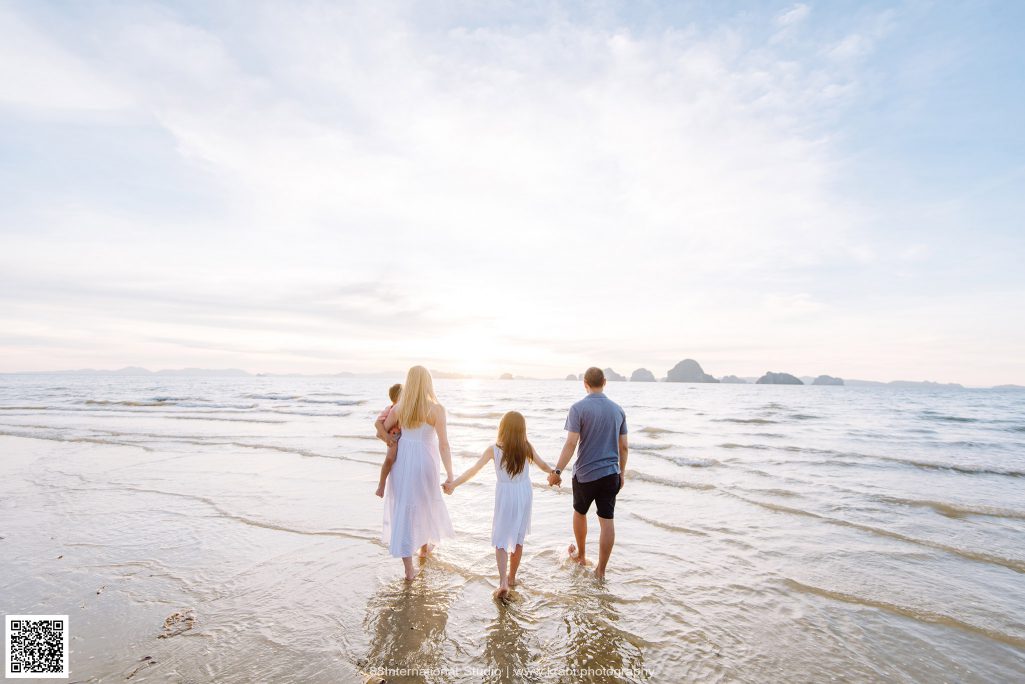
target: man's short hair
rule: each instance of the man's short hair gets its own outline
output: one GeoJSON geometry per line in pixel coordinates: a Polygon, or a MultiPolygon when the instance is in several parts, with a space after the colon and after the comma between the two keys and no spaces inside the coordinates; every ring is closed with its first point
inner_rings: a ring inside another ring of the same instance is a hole
{"type": "Polygon", "coordinates": [[[402,385],[397,383],[389,388],[389,397],[392,402],[393,403],[397,402],[402,389],[402,385]]]}
{"type": "Polygon", "coordinates": [[[584,374],[584,381],[589,387],[596,388],[604,387],[606,383],[606,379],[604,373],[600,368],[590,366],[584,374]]]}

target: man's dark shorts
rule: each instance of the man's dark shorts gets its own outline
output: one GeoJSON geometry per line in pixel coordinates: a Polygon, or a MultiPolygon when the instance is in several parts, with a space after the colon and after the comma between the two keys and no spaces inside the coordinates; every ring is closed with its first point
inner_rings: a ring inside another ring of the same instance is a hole
{"type": "Polygon", "coordinates": [[[616,500],[617,495],[621,487],[620,473],[614,473],[590,482],[579,482],[574,475],[572,480],[573,500],[574,510],[582,515],[586,515],[593,501],[596,505],[597,515],[602,518],[613,519],[616,500]]]}

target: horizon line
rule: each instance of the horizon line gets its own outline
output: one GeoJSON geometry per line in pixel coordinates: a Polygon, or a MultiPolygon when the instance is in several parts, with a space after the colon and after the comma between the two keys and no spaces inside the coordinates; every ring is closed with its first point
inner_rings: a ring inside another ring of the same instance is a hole
{"type": "MultiPolygon", "coordinates": [[[[141,366],[129,365],[116,368],[87,368],[47,370],[0,371],[0,375],[62,375],[77,374],[132,375],[124,371],[135,371],[137,375],[187,375],[266,377],[358,377],[403,376],[405,371],[394,370],[321,372],[313,373],[291,372],[258,372],[236,367],[207,368],[199,367],[164,368],[154,370],[141,366]]],[[[1014,383],[1005,383],[990,385],[979,385],[929,380],[874,380],[831,376],[847,382],[885,386],[897,384],[931,385],[939,387],[975,389],[1015,388],[1025,386],[1014,383]]],[[[437,379],[570,381],[569,377],[515,375],[509,372],[496,375],[490,374],[452,372],[441,369],[429,369],[437,379]]],[[[722,384],[717,377],[715,382],[683,381],[670,381],[666,377],[656,378],[655,383],[692,384],[722,384]]],[[[733,374],[726,374],[720,377],[738,377],[748,382],[736,384],[756,384],[754,380],[762,376],[737,376],[733,374]]],[[[644,385],[653,381],[635,381],[623,376],[623,380],[608,379],[608,382],[631,382],[644,385]]],[[[791,374],[798,379],[820,377],[824,375],[791,374]]],[[[779,371],[765,371],[772,374],[779,371]]]]}

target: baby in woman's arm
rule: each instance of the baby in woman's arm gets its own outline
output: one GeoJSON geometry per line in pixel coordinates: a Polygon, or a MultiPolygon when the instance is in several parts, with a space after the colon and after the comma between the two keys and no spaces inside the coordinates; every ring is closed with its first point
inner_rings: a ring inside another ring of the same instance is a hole
{"type": "Polygon", "coordinates": [[[378,488],[375,496],[384,497],[386,481],[397,455],[397,447],[401,432],[400,428],[394,426],[390,431],[386,431],[384,427],[386,420],[398,401],[402,388],[401,384],[396,384],[389,388],[389,397],[392,403],[381,411],[375,423],[376,436],[388,445],[386,456],[381,468],[378,488]]]}

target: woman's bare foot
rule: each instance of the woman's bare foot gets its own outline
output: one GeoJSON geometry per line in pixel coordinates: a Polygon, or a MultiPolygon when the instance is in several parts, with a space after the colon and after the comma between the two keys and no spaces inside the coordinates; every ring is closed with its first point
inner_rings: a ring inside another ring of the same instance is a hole
{"type": "Polygon", "coordinates": [[[428,557],[433,550],[435,548],[433,544],[425,544],[420,548],[419,553],[419,557],[423,559],[428,557]]]}
{"type": "Polygon", "coordinates": [[[509,592],[509,588],[508,584],[503,584],[497,589],[493,592],[493,597],[497,599],[504,599],[508,597],[509,592]]]}
{"type": "Polygon", "coordinates": [[[404,578],[406,582],[410,582],[417,578],[418,570],[413,567],[414,565],[411,557],[403,557],[404,573],[404,578]]]}
{"type": "Polygon", "coordinates": [[[584,565],[586,564],[586,560],[582,552],[578,554],[575,544],[570,544],[568,547],[568,555],[570,559],[579,564],[584,565]]]}

